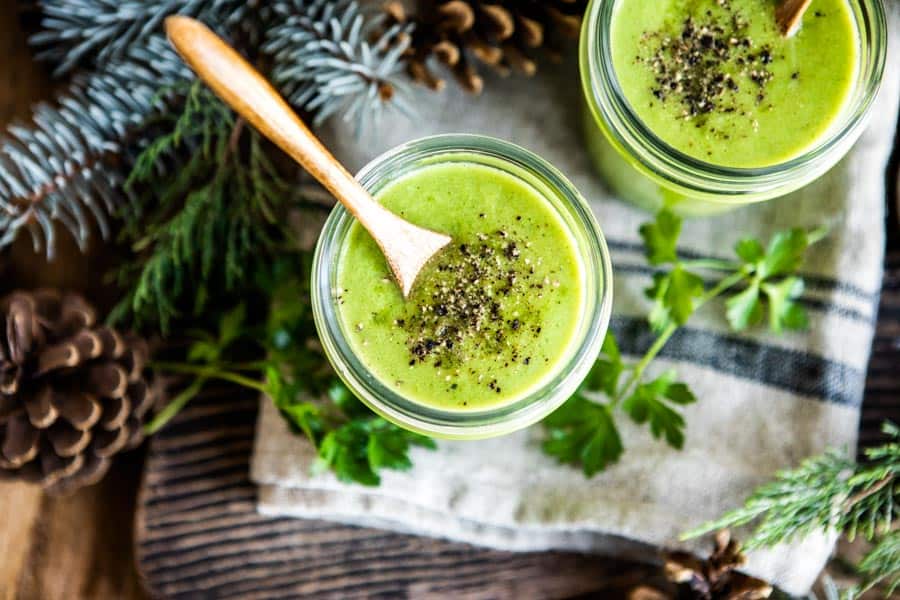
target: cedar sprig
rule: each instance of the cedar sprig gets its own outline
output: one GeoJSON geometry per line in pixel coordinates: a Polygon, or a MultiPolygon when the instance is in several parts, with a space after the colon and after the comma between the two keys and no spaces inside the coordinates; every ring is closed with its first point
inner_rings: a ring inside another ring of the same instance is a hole
{"type": "Polygon", "coordinates": [[[778,471],[774,480],[757,488],[742,506],[683,535],[686,540],[724,527],[754,526],[743,544],[747,551],[801,539],[815,532],[840,532],[852,540],[857,535],[878,543],[861,562],[859,569],[865,580],[863,584],[847,591],[847,596],[854,597],[879,584],[886,583],[888,597],[900,586],[900,532],[894,529],[894,521],[900,514],[900,428],[888,421],[882,428],[890,440],[881,446],[864,449],[864,462],[856,463],[843,452],[830,450],[819,456],[806,459],[797,469],[778,471]]]}
{"type": "Polygon", "coordinates": [[[183,87],[183,111],[179,114],[164,113],[147,126],[162,132],[139,154],[125,186],[134,199],[122,213],[124,238],[133,250],[133,258],[118,274],[119,283],[129,291],[112,316],[113,320],[124,318],[139,326],[157,322],[165,333],[175,317],[200,313],[218,292],[237,292],[259,262],[268,259],[278,246],[287,242],[286,220],[288,211],[303,202],[268,157],[260,137],[198,81],[183,87]]]}
{"type": "Polygon", "coordinates": [[[358,3],[351,0],[279,0],[271,4],[274,25],[266,30],[262,50],[271,58],[271,78],[295,107],[314,113],[314,123],[319,124],[334,114],[341,114],[345,120],[356,122],[357,131],[387,108],[395,108],[407,114],[412,114],[412,108],[405,96],[409,94],[408,86],[403,82],[401,57],[409,42],[409,26],[399,24],[383,28],[379,17],[363,14],[358,3]]]}
{"type": "Polygon", "coordinates": [[[819,456],[807,459],[798,468],[779,472],[773,481],[760,487],[748,498],[743,507],[731,511],[718,520],[707,523],[685,535],[691,537],[722,528],[756,524],[753,533],[743,541],[745,549],[750,550],[802,538],[816,531],[834,530],[844,532],[851,540],[858,534],[870,540],[890,529],[893,520],[900,509],[900,430],[894,424],[886,423],[883,430],[892,438],[887,444],[865,450],[866,461],[858,465],[843,452],[830,450],[819,456]]]}
{"type": "Polygon", "coordinates": [[[858,572],[864,578],[862,583],[847,590],[845,594],[846,600],[853,600],[869,590],[881,586],[885,588],[884,593],[885,597],[892,597],[900,588],[900,531],[895,530],[883,536],[871,551],[867,553],[858,566],[858,572]]]}
{"type": "Polygon", "coordinates": [[[616,417],[620,409],[637,424],[648,425],[652,436],[679,450],[684,446],[686,424],[681,408],[697,401],[687,384],[678,380],[676,371],[671,368],[651,379],[645,377],[647,370],[675,333],[703,306],[720,297],[726,297],[726,317],[733,330],[741,331],[762,321],[767,314],[771,331],[780,333],[787,329],[806,329],[809,318],[800,300],[804,282],[797,274],[808,248],[824,236],[826,231],[795,229],[776,233],[766,247],[754,238],[741,239],[735,246],[736,261],[711,258],[685,259],[677,249],[683,219],[665,209],[653,220],[640,226],[648,263],[658,269],[645,293],[652,303],[647,322],[657,338],[638,361],[627,361],[622,355],[613,333],[608,333],[598,359],[579,388],[563,406],[544,420],[545,438],[542,450],[562,463],[579,465],[588,478],[619,460],[625,448],[616,424],[616,417]]]}

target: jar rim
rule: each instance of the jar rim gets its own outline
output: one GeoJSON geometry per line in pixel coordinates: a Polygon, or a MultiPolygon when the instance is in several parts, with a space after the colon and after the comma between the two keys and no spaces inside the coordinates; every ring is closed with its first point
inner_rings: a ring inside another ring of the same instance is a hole
{"type": "Polygon", "coordinates": [[[570,210],[565,220],[569,229],[575,224],[580,231],[570,231],[584,268],[584,313],[568,346],[572,351],[555,365],[551,375],[526,395],[511,402],[475,411],[451,411],[417,403],[405,398],[370,372],[353,350],[342,326],[335,298],[337,260],[354,219],[341,205],[337,205],[327,218],[314,253],[311,286],[313,316],[324,351],[337,374],[356,396],[381,416],[403,427],[429,436],[453,439],[477,439],[506,434],[536,422],[560,406],[579,386],[596,359],[610,320],[612,300],[612,268],[606,242],[589,205],[562,173],[542,158],[514,144],[486,136],[463,134],[448,134],[423,138],[400,145],[374,159],[357,173],[357,180],[373,194],[383,186],[419,168],[445,162],[479,162],[503,169],[532,186],[539,180],[541,188],[551,189],[556,197],[552,198],[536,189],[557,210],[570,210]]]}
{"type": "Polygon", "coordinates": [[[616,150],[634,159],[638,168],[651,178],[695,197],[711,199],[721,203],[743,203],[771,198],[802,187],[824,173],[845,154],[863,131],[880,87],[886,63],[888,30],[883,0],[849,0],[857,29],[860,48],[860,62],[852,96],[843,112],[841,123],[800,155],[786,161],[765,167],[743,168],[716,165],[688,155],[666,143],[647,127],[628,102],[619,84],[613,64],[610,32],[613,13],[618,0],[591,0],[586,12],[580,38],[579,59],[583,91],[592,115],[616,150]]]}

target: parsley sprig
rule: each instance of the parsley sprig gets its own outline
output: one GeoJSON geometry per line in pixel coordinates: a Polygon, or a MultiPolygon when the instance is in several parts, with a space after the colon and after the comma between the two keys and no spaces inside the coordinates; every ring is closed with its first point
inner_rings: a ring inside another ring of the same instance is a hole
{"type": "Polygon", "coordinates": [[[381,469],[407,470],[413,465],[409,455],[413,447],[435,448],[434,440],[405,430],[379,417],[358,400],[333,372],[318,343],[309,300],[309,253],[286,254],[269,270],[258,273],[257,284],[269,306],[261,318],[253,319],[246,303],[241,303],[220,316],[215,334],[202,330],[190,332],[192,340],[182,361],[157,361],[154,365],[158,371],[191,376],[191,382],[161,410],[147,427],[150,433],[159,430],[212,380],[227,381],[256,391],[269,397],[295,432],[304,436],[314,444],[318,455],[316,470],[332,470],[340,480],[372,486],[379,485],[381,469]],[[249,347],[252,358],[246,361],[249,347]]]}
{"type": "Polygon", "coordinates": [[[656,338],[643,356],[633,364],[623,358],[613,333],[608,333],[597,361],[578,390],[562,407],[543,422],[547,434],[542,447],[545,453],[566,464],[580,465],[586,476],[591,476],[619,460],[625,449],[615,420],[619,409],[638,424],[648,424],[652,437],[663,440],[673,448],[682,449],[685,438],[685,421],[680,409],[697,400],[686,383],[678,381],[676,370],[669,369],[651,380],[645,381],[646,371],[674,334],[699,309],[714,299],[725,297],[726,319],[733,330],[742,331],[761,322],[768,313],[770,330],[780,333],[786,329],[801,330],[808,327],[808,315],[799,300],[804,288],[803,279],[797,275],[807,249],[825,235],[825,229],[812,230],[793,229],[775,234],[767,246],[754,238],[741,239],[735,246],[735,261],[712,258],[684,259],[677,249],[682,227],[682,219],[666,209],[640,228],[648,263],[659,268],[645,294],[653,303],[647,321],[656,338]]]}

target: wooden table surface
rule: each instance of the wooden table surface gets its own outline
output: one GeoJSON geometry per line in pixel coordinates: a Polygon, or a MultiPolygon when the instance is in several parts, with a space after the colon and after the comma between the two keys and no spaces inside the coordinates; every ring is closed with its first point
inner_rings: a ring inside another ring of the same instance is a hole
{"type": "MultiPolygon", "coordinates": [[[[0,599],[75,600],[80,598],[129,600],[144,597],[134,565],[132,537],[135,497],[143,461],[141,450],[119,459],[110,474],[101,484],[65,498],[47,497],[35,488],[22,484],[0,483],[0,599]]],[[[16,0],[0,0],[0,126],[19,118],[28,118],[31,104],[49,96],[52,90],[48,70],[34,62],[20,27],[16,0]]],[[[99,289],[101,273],[74,246],[67,235],[61,235],[60,257],[52,264],[47,264],[41,255],[33,254],[29,241],[21,238],[14,246],[6,265],[0,264],[0,295],[14,287],[61,286],[83,291],[99,289]]]]}
{"type": "MultiPolygon", "coordinates": [[[[22,484],[0,483],[0,599],[75,600],[81,598],[126,600],[146,597],[135,568],[132,542],[135,498],[143,462],[143,452],[138,450],[120,458],[106,479],[100,484],[64,498],[47,497],[35,488],[22,484]]],[[[34,63],[20,27],[15,0],[0,0],[0,114],[0,126],[19,118],[28,118],[31,104],[50,95],[52,87],[47,69],[34,63]]],[[[67,236],[61,236],[60,258],[51,265],[32,252],[28,240],[20,239],[14,246],[6,263],[0,262],[0,295],[15,287],[50,285],[85,291],[101,288],[101,269],[78,252],[67,236]]]]}

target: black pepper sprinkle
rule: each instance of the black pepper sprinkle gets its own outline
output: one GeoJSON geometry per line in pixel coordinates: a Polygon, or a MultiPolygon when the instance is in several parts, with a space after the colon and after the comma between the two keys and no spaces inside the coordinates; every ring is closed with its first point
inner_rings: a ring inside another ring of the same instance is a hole
{"type": "Polygon", "coordinates": [[[774,76],[768,67],[777,59],[768,45],[758,47],[748,33],[748,20],[725,0],[715,0],[720,10],[706,10],[705,17],[685,19],[676,32],[669,29],[644,33],[642,41],[651,49],[647,55],[638,57],[637,61],[650,67],[654,77],[654,86],[650,91],[655,98],[663,102],[677,102],[680,106],[680,118],[703,123],[706,115],[716,112],[734,113],[739,100],[735,95],[741,88],[740,80],[748,80],[758,87],[755,95],[758,104],[765,102],[765,88],[774,76]]]}
{"type": "MultiPolygon", "coordinates": [[[[535,269],[535,260],[526,253],[530,245],[516,238],[515,231],[496,229],[492,235],[477,234],[442,252],[436,262],[429,266],[434,271],[424,273],[406,306],[404,318],[395,320],[394,325],[406,331],[411,367],[421,363],[441,370],[440,375],[452,390],[452,379],[472,356],[498,356],[497,366],[520,363],[523,346],[540,333],[542,317],[540,309],[529,303],[528,299],[536,297],[532,289],[537,285],[549,288],[547,276],[554,274],[535,269]]],[[[484,374],[476,376],[479,382],[499,394],[497,379],[484,374]]],[[[530,363],[531,356],[523,362],[530,363]]]]}

